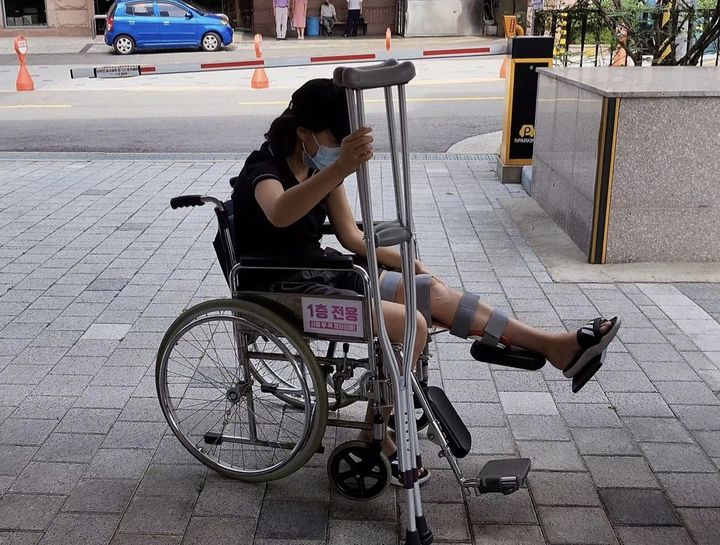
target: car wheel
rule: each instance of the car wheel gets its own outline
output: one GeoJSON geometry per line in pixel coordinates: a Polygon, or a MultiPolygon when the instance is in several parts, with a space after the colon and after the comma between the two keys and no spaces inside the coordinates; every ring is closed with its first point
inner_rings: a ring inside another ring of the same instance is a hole
{"type": "Polygon", "coordinates": [[[113,45],[115,52],[120,55],[128,55],[132,53],[135,48],[135,44],[132,38],[126,35],[121,35],[114,40],[113,45]]]}
{"type": "Polygon", "coordinates": [[[221,39],[219,35],[213,32],[209,32],[203,36],[201,42],[201,46],[202,50],[209,52],[213,52],[219,50],[222,44],[221,39]]]}

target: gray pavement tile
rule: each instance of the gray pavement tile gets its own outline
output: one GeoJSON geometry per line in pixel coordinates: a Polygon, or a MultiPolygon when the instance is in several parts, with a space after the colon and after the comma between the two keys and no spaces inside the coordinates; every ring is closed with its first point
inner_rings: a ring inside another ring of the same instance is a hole
{"type": "Polygon", "coordinates": [[[603,372],[596,375],[597,381],[605,392],[656,392],[655,387],[646,376],[644,372],[639,371],[621,371],[603,372]]]}
{"type": "Polygon", "coordinates": [[[498,495],[492,494],[469,497],[467,501],[469,517],[470,522],[474,524],[481,523],[508,524],[537,524],[537,518],[527,489],[522,489],[510,495],[498,495]]]}
{"type": "Polygon", "coordinates": [[[508,418],[513,436],[517,440],[550,440],[567,441],[571,440],[571,435],[562,417],[556,416],[514,415],[510,415],[508,418]]]}
{"type": "Polygon", "coordinates": [[[73,433],[52,433],[43,444],[34,457],[34,461],[65,462],[89,463],[100,446],[103,439],[102,435],[81,434],[73,433]]]}
{"type": "Polygon", "coordinates": [[[92,377],[85,375],[56,375],[50,374],[45,377],[36,387],[34,391],[37,394],[47,396],[79,396],[83,391],[90,381],[92,377]]]}
{"type": "Polygon", "coordinates": [[[685,351],[681,353],[684,358],[691,367],[696,370],[705,369],[718,369],[707,356],[703,352],[697,351],[685,351]]]}
{"type": "Polygon", "coordinates": [[[538,508],[538,514],[548,542],[552,544],[561,544],[616,545],[618,542],[604,511],[600,508],[584,507],[556,507],[544,506],[538,508]]]}
{"type": "Polygon", "coordinates": [[[512,433],[508,427],[503,428],[497,427],[471,427],[470,430],[472,441],[472,452],[476,454],[515,454],[516,450],[514,446],[512,433]]]}
{"type": "Polygon", "coordinates": [[[146,369],[155,364],[155,359],[157,355],[157,350],[147,349],[127,349],[117,348],[110,356],[105,365],[109,366],[132,367],[139,367],[146,369]]]}
{"type": "Polygon", "coordinates": [[[287,500],[310,501],[325,501],[329,500],[330,494],[330,484],[327,473],[326,467],[305,467],[285,478],[270,482],[265,496],[267,500],[287,500]],[[312,482],[312,486],[307,485],[312,482]]]}
{"type": "Polygon", "coordinates": [[[167,428],[167,424],[163,422],[139,422],[117,421],[108,433],[102,445],[103,448],[132,448],[155,449],[158,445],[167,428]]]}
{"type": "Polygon", "coordinates": [[[254,484],[237,481],[221,480],[210,480],[203,487],[193,512],[193,516],[240,516],[255,519],[259,517],[266,487],[264,483],[254,484]]]}
{"type": "MultiPolygon", "coordinates": [[[[277,500],[272,501],[264,501],[257,525],[256,536],[264,538],[279,538],[320,540],[326,538],[326,531],[328,511],[328,506],[327,502],[308,501],[304,502],[277,500]]],[[[382,527],[383,523],[374,523],[374,527],[382,527]]]]}
{"type": "Polygon", "coordinates": [[[106,357],[114,351],[118,345],[118,340],[103,340],[81,339],[70,350],[67,355],[75,357],[79,356],[96,357],[106,357]]]}
{"type": "Polygon", "coordinates": [[[645,455],[653,470],[657,472],[716,472],[715,468],[711,461],[695,443],[647,443],[641,445],[645,455]]]}
{"type": "Polygon", "coordinates": [[[623,327],[618,333],[618,338],[625,344],[665,344],[666,340],[664,336],[658,332],[655,328],[647,328],[623,327]]]}
{"type": "Polygon", "coordinates": [[[43,535],[41,532],[25,532],[3,531],[0,530],[0,542],[4,545],[36,545],[43,535]]]}
{"type": "Polygon", "coordinates": [[[640,362],[638,364],[651,381],[698,381],[698,374],[685,362],[664,362],[658,361],[656,362],[640,362]]]}
{"type": "Polygon", "coordinates": [[[702,508],[698,509],[680,509],[680,515],[686,527],[695,540],[698,545],[717,545],[717,536],[720,535],[720,509],[715,508],[711,509],[702,508]]]}
{"type": "MultiPolygon", "coordinates": [[[[422,492],[423,501],[434,502],[462,502],[463,497],[463,493],[453,472],[448,469],[443,469],[438,468],[433,470],[428,486],[424,486],[422,492]]],[[[403,501],[403,495],[398,494],[399,501],[403,501]]],[[[447,461],[443,466],[447,468],[447,461]]],[[[469,470],[468,474],[473,474],[469,470]]]]}
{"type": "Polygon", "coordinates": [[[54,420],[29,419],[12,417],[5,420],[0,427],[0,443],[8,445],[41,446],[58,423],[54,420]]]}
{"type": "Polygon", "coordinates": [[[85,464],[80,464],[49,462],[29,462],[10,488],[10,492],[36,494],[69,494],[85,470],[85,464]]]}
{"type": "Polygon", "coordinates": [[[589,428],[608,427],[623,427],[615,410],[611,407],[598,404],[572,404],[560,403],[558,406],[559,411],[571,428],[580,428],[585,427],[589,428]]]}
{"type": "Polygon", "coordinates": [[[704,382],[679,382],[655,382],[655,386],[667,403],[675,405],[720,405],[720,401],[714,393],[707,386],[704,382]]]}
{"type": "Polygon", "coordinates": [[[87,375],[94,376],[102,367],[107,358],[105,357],[86,357],[80,356],[76,357],[70,356],[64,356],[53,368],[49,376],[60,375],[68,375],[72,376],[87,375]]]}
{"type": "Polygon", "coordinates": [[[692,442],[690,435],[680,422],[674,418],[636,417],[623,417],[622,421],[638,442],[661,442],[665,443],[676,442],[681,443],[692,442]]]}
{"type": "Polygon", "coordinates": [[[531,458],[534,469],[543,470],[566,471],[583,471],[585,468],[573,442],[541,441],[518,441],[518,447],[521,457],[531,458]]]}
{"type": "Polygon", "coordinates": [[[165,419],[161,411],[157,397],[131,397],[120,414],[118,420],[123,421],[146,422],[165,422],[165,419]]]}
{"type": "Polygon", "coordinates": [[[152,535],[142,534],[120,533],[116,533],[109,545],[181,545],[183,537],[182,535],[178,535],[174,536],[170,535],[152,535]]]}
{"type": "Polygon", "coordinates": [[[20,404],[15,412],[12,416],[16,418],[58,420],[62,419],[76,399],[72,397],[46,396],[36,395],[33,393],[26,396],[20,404]]]}
{"type": "Polygon", "coordinates": [[[529,479],[530,487],[534,501],[538,505],[573,506],[585,506],[592,507],[601,505],[597,491],[588,473],[570,473],[538,471],[532,470],[529,479]]]}
{"type": "Polygon", "coordinates": [[[544,545],[546,543],[539,526],[525,525],[473,525],[474,541],[475,545],[544,545]]]}
{"type": "Polygon", "coordinates": [[[474,361],[450,360],[441,360],[440,365],[443,379],[458,380],[491,380],[491,376],[488,364],[474,361]]]}
{"type": "Polygon", "coordinates": [[[184,545],[205,545],[209,543],[220,545],[234,545],[238,543],[249,543],[252,541],[256,523],[256,519],[252,519],[233,517],[197,517],[193,516],[190,521],[183,542],[184,545]]]}
{"type": "MultiPolygon", "coordinates": [[[[429,527],[438,540],[454,542],[465,542],[470,541],[470,537],[464,504],[460,503],[441,503],[423,502],[423,512],[429,527]]],[[[399,532],[398,537],[404,541],[406,531],[405,522],[406,504],[400,501],[399,505],[400,517],[400,523],[397,528],[399,532]]]]}
{"type": "Polygon", "coordinates": [[[715,431],[720,430],[720,407],[695,405],[678,405],[672,407],[678,419],[690,430],[715,431]]]}
{"type": "Polygon", "coordinates": [[[701,473],[656,473],[673,504],[679,507],[720,507],[720,477],[718,473],[713,474],[701,473]]]}
{"type": "Polygon", "coordinates": [[[19,475],[38,449],[38,447],[11,445],[0,445],[0,475],[15,476],[19,475]]]}
{"type": "Polygon", "coordinates": [[[683,362],[682,356],[668,343],[662,344],[631,344],[627,346],[629,353],[639,362],[683,362]]]}
{"type": "Polygon", "coordinates": [[[150,449],[99,449],[85,472],[84,477],[89,478],[115,478],[140,479],[146,471],[153,453],[150,449]]]}
{"type": "Polygon", "coordinates": [[[170,534],[184,534],[190,518],[195,498],[166,496],[162,497],[151,497],[135,495],[131,501],[118,528],[118,532],[127,533],[170,534]]]}
{"type": "Polygon", "coordinates": [[[479,381],[471,380],[444,380],[445,390],[452,402],[485,402],[496,403],[499,401],[495,383],[491,380],[483,380],[479,381]]]}
{"type": "Polygon", "coordinates": [[[672,417],[673,413],[669,407],[659,394],[653,393],[626,393],[612,392],[607,394],[618,415],[621,416],[635,416],[672,417]]]}
{"type": "Polygon", "coordinates": [[[99,386],[89,385],[73,405],[77,408],[109,408],[122,409],[130,398],[134,390],[134,387],[114,386],[99,386]]]}
{"type": "Polygon", "coordinates": [[[196,497],[200,493],[207,468],[201,464],[189,465],[164,465],[154,464],[149,466],[138,487],[137,494],[148,496],[185,496],[196,497]]]}
{"type": "Polygon", "coordinates": [[[65,498],[58,495],[32,495],[7,493],[0,498],[0,528],[11,530],[43,531],[48,527],[59,510],[65,498]]]}
{"type": "Polygon", "coordinates": [[[23,365],[9,364],[0,373],[0,384],[15,385],[29,385],[36,386],[52,369],[52,365],[23,365]]]}
{"type": "Polygon", "coordinates": [[[714,431],[716,432],[695,432],[694,435],[695,439],[708,456],[715,457],[720,457],[720,432],[714,431]]]}
{"type": "Polygon", "coordinates": [[[554,380],[549,382],[549,386],[556,403],[588,403],[609,404],[608,399],[605,393],[598,383],[594,381],[587,383],[580,392],[576,393],[572,392],[570,380],[554,380]]]}
{"type": "Polygon", "coordinates": [[[131,386],[135,387],[139,384],[148,367],[135,367],[119,366],[115,367],[107,365],[98,371],[90,384],[100,386],[131,386]]]}
{"type": "Polygon", "coordinates": [[[107,434],[110,430],[120,414],[120,409],[89,409],[71,408],[67,412],[58,425],[55,431],[65,433],[107,434]]]}
{"type": "Polygon", "coordinates": [[[466,425],[470,427],[477,426],[506,426],[506,417],[499,403],[454,403],[453,406],[466,425]]]}
{"type": "Polygon", "coordinates": [[[598,488],[659,488],[657,480],[645,459],[641,457],[597,456],[585,456],[584,459],[593,480],[598,488]]]}
{"type": "Polygon", "coordinates": [[[137,486],[137,481],[124,479],[81,479],[76,485],[63,505],[61,511],[76,512],[119,513],[124,512],[137,486]]]}
{"type": "Polygon", "coordinates": [[[517,414],[528,415],[535,415],[554,416],[558,414],[558,410],[551,394],[542,392],[502,392],[499,394],[501,403],[506,414],[511,415],[517,414]]]}
{"type": "Polygon", "coordinates": [[[498,371],[493,368],[492,377],[499,392],[548,392],[548,387],[540,373],[533,372],[513,371],[498,371]]]}
{"type": "Polygon", "coordinates": [[[641,455],[642,453],[635,440],[624,430],[620,428],[574,428],[572,432],[575,443],[579,452],[584,455],[590,454],[603,455],[641,455]]]}
{"type": "Polygon", "coordinates": [[[395,523],[332,519],[328,523],[328,528],[327,545],[366,545],[369,543],[380,545],[398,545],[397,529],[395,523]]]}
{"type": "Polygon", "coordinates": [[[608,489],[599,491],[610,520],[615,525],[644,525],[648,526],[661,525],[681,525],[676,514],[662,491],[645,489],[608,489]]]}
{"type": "Polygon", "coordinates": [[[120,518],[118,515],[108,514],[90,514],[86,513],[80,514],[62,513],[56,516],[40,542],[41,545],[64,545],[70,543],[81,543],[85,545],[107,545],[112,537],[120,518]]]}
{"type": "MultiPolygon", "coordinates": [[[[333,490],[330,501],[329,514],[330,519],[355,520],[382,521],[389,521],[393,522],[397,521],[396,500],[396,487],[390,485],[381,495],[367,502],[360,502],[348,498],[340,494],[333,490]]],[[[423,500],[423,507],[429,504],[423,500]]],[[[399,507],[403,508],[401,502],[399,507]]]]}
{"type": "Polygon", "coordinates": [[[623,545],[693,545],[693,541],[685,528],[679,527],[616,527],[615,529],[623,545]]]}
{"type": "Polygon", "coordinates": [[[13,476],[0,476],[0,496],[2,496],[8,489],[12,483],[15,479],[15,477],[13,476]]]}
{"type": "Polygon", "coordinates": [[[174,435],[170,433],[162,438],[159,445],[154,454],[153,459],[153,463],[164,464],[194,464],[198,463],[196,458],[191,455],[174,435]]]}

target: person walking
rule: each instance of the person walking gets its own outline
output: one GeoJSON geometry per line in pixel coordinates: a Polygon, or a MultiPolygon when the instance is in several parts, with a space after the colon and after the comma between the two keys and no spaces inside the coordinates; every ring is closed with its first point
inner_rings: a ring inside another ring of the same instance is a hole
{"type": "Polygon", "coordinates": [[[276,27],[276,36],[278,40],[284,40],[286,37],[288,18],[289,0],[273,0],[273,12],[275,17],[276,27]]]}
{"type": "Polygon", "coordinates": [[[337,16],[335,7],[330,0],[324,0],[323,4],[321,5],[320,12],[321,23],[324,35],[332,36],[332,30],[334,25],[337,21],[337,16]]]}
{"type": "Polygon", "coordinates": [[[362,0],[347,0],[348,10],[345,37],[351,36],[353,37],[357,36],[357,32],[362,6],[362,0]]]}
{"type": "Polygon", "coordinates": [[[293,23],[298,35],[298,39],[303,40],[305,35],[307,4],[307,0],[294,0],[293,7],[293,23]]]}

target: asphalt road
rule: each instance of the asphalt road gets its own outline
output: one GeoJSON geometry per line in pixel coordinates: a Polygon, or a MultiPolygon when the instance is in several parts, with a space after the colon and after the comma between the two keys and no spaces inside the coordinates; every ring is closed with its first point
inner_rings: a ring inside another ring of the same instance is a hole
{"type": "MultiPolygon", "coordinates": [[[[37,90],[30,93],[18,93],[0,88],[0,151],[177,152],[245,152],[256,148],[273,117],[280,114],[288,102],[292,91],[310,77],[330,77],[333,66],[268,70],[271,89],[255,90],[250,88],[251,71],[151,76],[120,80],[72,80],[68,77],[70,64],[48,64],[32,68],[37,90]]],[[[468,137],[500,130],[504,82],[496,77],[500,61],[496,58],[420,61],[416,63],[418,78],[408,88],[408,110],[412,152],[444,152],[452,145],[468,137]]],[[[367,97],[367,121],[376,131],[376,150],[387,151],[384,104],[380,92],[370,92],[367,97]]],[[[0,84],[13,75],[7,66],[0,66],[0,84]]],[[[162,60],[172,59],[171,55],[164,54],[162,60]]]]}

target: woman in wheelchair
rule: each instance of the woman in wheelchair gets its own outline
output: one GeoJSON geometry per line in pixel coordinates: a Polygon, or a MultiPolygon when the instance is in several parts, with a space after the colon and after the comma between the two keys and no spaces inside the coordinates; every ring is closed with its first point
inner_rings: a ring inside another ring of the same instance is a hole
{"type": "MultiPolygon", "coordinates": [[[[345,91],[335,86],[330,79],[315,79],[306,83],[293,94],[291,104],[271,125],[260,148],[249,156],[239,176],[232,179],[236,254],[250,256],[320,258],[337,254],[337,250],[321,247],[322,227],[327,217],[338,240],[361,266],[366,249],[362,231],[357,226],[343,182],[373,156],[373,138],[369,127],[350,132],[345,91]]],[[[426,346],[428,327],[436,326],[449,329],[452,334],[462,338],[481,337],[483,344],[521,347],[541,354],[568,378],[573,379],[573,391],[580,390],[600,366],[599,357],[620,328],[620,319],[595,318],[576,332],[554,333],[535,328],[509,317],[472,294],[451,289],[433,275],[421,261],[415,265],[418,306],[418,332],[415,344],[415,362],[426,346]]],[[[243,271],[240,284],[260,290],[331,294],[363,293],[363,287],[357,274],[345,272],[288,271],[273,273],[243,271]]],[[[397,248],[382,247],[377,250],[377,259],[381,269],[380,281],[384,319],[392,342],[402,342],[405,319],[404,293],[400,274],[401,258],[397,248]]],[[[393,460],[396,448],[391,438],[386,436],[382,450],[393,460]]],[[[371,441],[372,432],[363,432],[360,439],[371,441]]]]}

